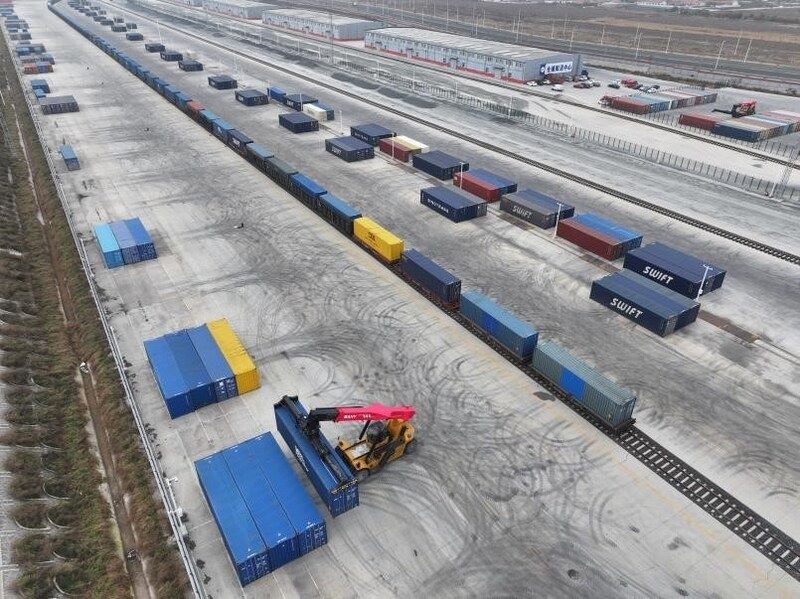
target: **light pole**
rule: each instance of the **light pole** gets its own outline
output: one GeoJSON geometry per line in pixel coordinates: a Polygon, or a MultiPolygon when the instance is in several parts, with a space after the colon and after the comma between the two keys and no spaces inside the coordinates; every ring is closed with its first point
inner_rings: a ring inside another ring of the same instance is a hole
{"type": "Polygon", "coordinates": [[[463,168],[464,164],[463,162],[459,162],[459,188],[463,190],[463,168]]]}
{"type": "Polygon", "coordinates": [[[563,204],[559,202],[557,202],[558,208],[556,216],[555,224],[554,229],[553,238],[555,238],[557,234],[557,231],[560,218],[560,214],[562,210],[563,204]]]}
{"type": "Polygon", "coordinates": [[[720,47],[716,61],[714,69],[714,71],[716,71],[718,67],[721,57],[725,42],[725,40],[723,40],[720,45],[720,47]]]}
{"type": "Polygon", "coordinates": [[[701,280],[700,286],[695,300],[698,301],[703,292],[703,287],[705,282],[707,278],[708,272],[713,268],[707,265],[703,264],[704,270],[704,274],[701,280]]]}

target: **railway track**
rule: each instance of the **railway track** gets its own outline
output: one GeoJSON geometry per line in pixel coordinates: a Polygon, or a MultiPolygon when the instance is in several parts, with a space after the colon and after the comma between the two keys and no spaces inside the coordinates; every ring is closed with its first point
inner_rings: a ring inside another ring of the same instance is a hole
{"type": "MultiPolygon", "coordinates": [[[[486,335],[452,307],[444,306],[426,293],[418,286],[405,279],[398,264],[388,264],[380,262],[390,270],[435,304],[445,313],[485,342],[518,368],[611,438],[621,447],[668,483],[672,487],[689,499],[795,579],[800,581],[800,546],[788,535],[679,458],[635,426],[632,422],[622,430],[613,430],[601,420],[578,403],[569,394],[534,370],[532,364],[520,360],[486,335]]],[[[365,251],[372,253],[369,249],[359,244],[365,251]]]]}
{"type": "MultiPolygon", "coordinates": [[[[455,76],[509,90],[528,96],[560,103],[581,109],[609,116],[672,133],[749,156],[800,170],[800,164],[790,159],[785,159],[752,149],[684,130],[680,130],[667,125],[639,118],[635,116],[609,110],[575,101],[565,97],[554,96],[521,86],[461,72],[456,74],[449,70],[398,56],[388,56],[384,53],[370,49],[347,46],[346,51],[407,64],[428,71],[455,76]]],[[[288,30],[281,30],[282,34],[318,42],[319,38],[288,30]]],[[[232,16],[225,16],[227,19],[253,26],[254,22],[232,16]]],[[[393,24],[401,25],[402,21],[395,19],[383,19],[393,24]]],[[[179,8],[186,9],[186,5],[179,8]]]]}
{"type": "MultiPolygon", "coordinates": [[[[159,27],[165,27],[223,50],[329,90],[388,112],[522,163],[606,194],[626,202],[662,215],[790,263],[800,265],[800,256],[778,248],[754,240],[636,197],[576,174],[527,157],[448,127],[434,123],[422,117],[388,105],[334,85],[297,72],[297,71],[251,55],[221,43],[179,28],[159,20],[159,27]]],[[[138,17],[153,21],[155,20],[141,13],[124,9],[138,17]]],[[[182,19],[193,25],[198,23],[182,19]]],[[[122,7],[114,6],[117,10],[122,7]]]]}

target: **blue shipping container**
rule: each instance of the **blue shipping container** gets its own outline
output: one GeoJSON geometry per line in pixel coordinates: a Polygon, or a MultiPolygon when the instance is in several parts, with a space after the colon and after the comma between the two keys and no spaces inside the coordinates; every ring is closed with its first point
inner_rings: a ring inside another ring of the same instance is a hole
{"type": "Polygon", "coordinates": [[[225,121],[218,118],[213,123],[213,131],[214,135],[223,141],[227,144],[228,142],[229,132],[235,128],[225,121]]]}
{"type": "Polygon", "coordinates": [[[487,203],[482,200],[468,197],[448,188],[442,187],[431,187],[420,190],[420,203],[445,216],[453,222],[460,222],[487,215],[487,203]]]}
{"type": "Polygon", "coordinates": [[[690,298],[697,298],[702,283],[702,293],[707,293],[719,288],[722,284],[727,271],[695,257],[660,243],[656,242],[632,250],[625,255],[624,268],[651,279],[673,291],[690,298]]]}
{"type": "Polygon", "coordinates": [[[483,169],[475,169],[469,170],[470,176],[474,177],[500,190],[500,194],[513,193],[517,191],[517,183],[511,180],[495,174],[483,169]]]}
{"type": "Polygon", "coordinates": [[[111,229],[108,224],[99,224],[94,226],[94,235],[106,265],[109,269],[123,266],[124,262],[121,250],[111,229]]]}
{"type": "Polygon", "coordinates": [[[48,82],[44,79],[32,79],[31,82],[31,86],[34,91],[38,89],[46,93],[50,93],[50,88],[48,82]]]}
{"type": "Polygon", "coordinates": [[[174,419],[189,413],[193,411],[188,397],[186,384],[180,371],[172,351],[164,336],[154,339],[144,341],[145,350],[156,382],[171,418],[174,419]]]}
{"type": "Polygon", "coordinates": [[[110,222],[110,227],[121,250],[124,262],[127,265],[139,262],[141,258],[139,254],[137,243],[123,221],[110,222]]]}
{"type": "Polygon", "coordinates": [[[235,377],[227,361],[221,352],[216,342],[208,329],[206,324],[188,329],[187,332],[206,370],[213,382],[213,387],[216,400],[221,401],[238,395],[235,377]]]}
{"type": "Polygon", "coordinates": [[[327,533],[325,521],[315,506],[313,501],[285,457],[271,433],[267,432],[242,443],[253,457],[255,462],[269,481],[290,522],[297,533],[298,549],[301,556],[327,544],[327,533]]]}
{"type": "Polygon", "coordinates": [[[461,294],[459,311],[472,323],[519,359],[530,359],[536,346],[538,338],[538,332],[531,326],[514,315],[502,308],[489,298],[475,291],[468,291],[461,294]]]}
{"type": "Polygon", "coordinates": [[[412,155],[412,163],[414,167],[427,173],[441,180],[451,179],[456,172],[463,172],[469,170],[469,163],[440,151],[435,150],[426,153],[416,154],[412,155]]]}
{"type": "Polygon", "coordinates": [[[296,133],[315,131],[319,130],[319,121],[308,115],[307,114],[298,112],[299,113],[285,113],[279,115],[279,124],[283,127],[289,129],[291,132],[296,133]]]}
{"type": "Polygon", "coordinates": [[[269,573],[269,559],[265,545],[241,495],[236,486],[223,456],[219,453],[196,461],[195,466],[200,484],[240,582],[244,586],[269,573]]]}
{"type": "Polygon", "coordinates": [[[247,156],[250,161],[263,170],[265,167],[265,161],[269,158],[274,157],[273,153],[259,144],[255,143],[251,143],[247,145],[247,156]]]}
{"type": "Polygon", "coordinates": [[[280,88],[273,86],[268,88],[268,93],[271,98],[279,101],[282,103],[285,96],[286,92],[280,88]]]}
{"type": "Polygon", "coordinates": [[[245,445],[241,444],[227,448],[221,452],[232,476],[264,543],[269,559],[269,570],[273,571],[300,556],[296,531],[290,522],[270,483],[245,445]]]}
{"type": "Polygon", "coordinates": [[[661,336],[665,336],[693,322],[699,313],[700,304],[664,287],[653,281],[628,270],[622,270],[592,282],[590,298],[613,310],[636,323],[661,336]]]}
{"type": "Polygon", "coordinates": [[[574,217],[575,221],[592,228],[614,239],[622,244],[626,251],[640,246],[643,237],[640,233],[630,230],[614,222],[591,213],[584,213],[574,217]]]}
{"type": "Polygon", "coordinates": [[[205,368],[187,332],[183,330],[175,333],[170,333],[165,336],[186,385],[188,399],[192,410],[196,410],[216,402],[216,396],[214,392],[214,383],[205,368]]]}
{"type": "Polygon", "coordinates": [[[362,216],[361,212],[351,206],[339,198],[329,193],[320,194],[316,210],[323,218],[334,226],[339,230],[349,236],[353,235],[353,221],[362,216]]]}
{"type": "Polygon", "coordinates": [[[307,206],[316,209],[317,199],[320,195],[326,193],[326,189],[308,177],[300,173],[295,173],[289,177],[290,185],[290,191],[307,206]]]}
{"type": "Polygon", "coordinates": [[[402,253],[400,265],[404,276],[420,286],[428,293],[448,307],[454,307],[458,305],[461,292],[461,280],[435,262],[414,249],[409,249],[402,253]]]}
{"type": "MultiPolygon", "coordinates": [[[[330,464],[323,460],[307,437],[301,432],[291,411],[279,401],[275,406],[276,423],[279,432],[302,467],[306,472],[312,484],[333,516],[337,516],[357,506],[359,501],[357,481],[346,464],[323,435],[319,434],[319,440],[326,449],[330,464]]],[[[295,402],[296,409],[303,415],[308,414],[299,402],[295,402]]]]}
{"type": "Polygon", "coordinates": [[[350,126],[350,131],[352,136],[357,138],[374,146],[378,146],[380,139],[393,137],[396,133],[387,128],[377,124],[366,124],[362,125],[350,126]]]}

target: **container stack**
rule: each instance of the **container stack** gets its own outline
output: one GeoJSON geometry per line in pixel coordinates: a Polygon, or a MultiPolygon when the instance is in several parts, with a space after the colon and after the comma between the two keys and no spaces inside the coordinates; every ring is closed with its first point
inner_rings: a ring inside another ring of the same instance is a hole
{"type": "Polygon", "coordinates": [[[94,235],[104,260],[106,267],[110,269],[143,261],[156,259],[157,255],[153,241],[146,229],[138,218],[134,218],[110,223],[95,225],[94,230],[94,235]]]}
{"type": "Polygon", "coordinates": [[[533,189],[525,189],[512,194],[502,195],[500,203],[500,210],[511,214],[520,219],[544,229],[554,227],[557,220],[571,218],[574,214],[574,207],[533,189]]]}
{"type": "Polygon", "coordinates": [[[279,124],[283,127],[296,134],[305,132],[318,131],[319,129],[319,121],[305,113],[299,112],[295,113],[279,114],[279,124]]]}
{"type": "Polygon", "coordinates": [[[631,250],[625,254],[624,268],[650,279],[673,291],[690,298],[695,298],[702,294],[708,293],[721,287],[726,273],[725,270],[708,262],[658,242],[631,250]]]}
{"type": "Polygon", "coordinates": [[[427,151],[429,147],[405,136],[393,136],[395,137],[383,138],[378,141],[380,151],[390,156],[394,159],[402,162],[407,163],[412,156],[416,154],[420,154],[427,151]]]}
{"type": "Polygon", "coordinates": [[[488,202],[498,201],[503,194],[509,194],[517,191],[517,183],[483,169],[472,169],[465,172],[455,172],[453,176],[454,185],[461,189],[479,197],[488,202]]]}
{"type": "Polygon", "coordinates": [[[346,136],[344,137],[334,138],[325,140],[325,150],[347,162],[352,162],[370,159],[374,158],[374,146],[353,136],[346,136]]]}
{"type": "Polygon", "coordinates": [[[254,363],[225,318],[190,329],[185,329],[145,341],[144,345],[153,374],[171,418],[177,418],[208,405],[238,396],[260,387],[259,375],[254,363]]]}
{"type": "Polygon", "coordinates": [[[218,75],[214,76],[209,76],[208,79],[209,86],[215,89],[220,90],[236,89],[238,86],[237,80],[227,75],[218,75]]]}
{"type": "Polygon", "coordinates": [[[258,90],[252,89],[244,89],[235,91],[235,100],[247,106],[265,105],[269,103],[269,99],[267,94],[258,90]]]}
{"type": "Polygon", "coordinates": [[[752,142],[757,142],[800,131],[800,113],[795,113],[791,111],[779,110],[734,119],[732,118],[716,124],[712,130],[713,133],[727,137],[752,142]]]}
{"type": "Polygon", "coordinates": [[[625,228],[611,221],[589,213],[579,215],[558,221],[557,235],[579,246],[608,260],[614,260],[620,257],[630,250],[640,246],[643,236],[638,233],[625,228]]]}
{"type": "Polygon", "coordinates": [[[350,127],[350,131],[352,136],[373,146],[378,146],[380,141],[394,136],[395,132],[381,125],[373,123],[370,124],[356,125],[350,127]]]}
{"type": "Polygon", "coordinates": [[[438,179],[443,180],[452,179],[456,172],[463,172],[469,170],[469,163],[456,157],[437,150],[431,152],[412,154],[412,163],[414,167],[438,179]]]}
{"type": "Polygon", "coordinates": [[[324,520],[271,434],[265,433],[196,461],[195,466],[200,485],[240,582],[244,586],[327,543],[327,532],[324,520]]]}
{"type": "Polygon", "coordinates": [[[487,215],[487,203],[480,199],[469,197],[448,187],[435,186],[420,190],[420,200],[421,204],[441,214],[453,222],[460,222],[487,215]]]}
{"type": "Polygon", "coordinates": [[[646,114],[711,103],[715,102],[717,98],[717,92],[699,92],[695,90],[683,89],[661,90],[655,93],[639,93],[626,96],[620,96],[607,98],[608,105],[616,109],[637,114],[646,114]]]}
{"type": "Polygon", "coordinates": [[[727,115],[708,113],[685,112],[679,116],[679,124],[698,128],[709,131],[713,131],[717,124],[721,123],[730,119],[731,117],[727,115]]]}

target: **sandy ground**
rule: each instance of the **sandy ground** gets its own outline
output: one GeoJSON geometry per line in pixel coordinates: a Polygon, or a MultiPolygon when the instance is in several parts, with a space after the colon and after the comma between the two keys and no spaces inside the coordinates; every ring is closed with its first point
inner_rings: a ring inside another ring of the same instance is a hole
{"type": "MultiPolygon", "coordinates": [[[[285,392],[298,392],[311,406],[333,405],[357,398],[417,405],[421,449],[364,486],[360,508],[329,523],[329,545],[247,588],[246,596],[510,595],[566,597],[589,594],[791,596],[795,583],[454,323],[45,9],[42,2],[27,0],[17,8],[59,62],[49,79],[59,93],[75,94],[82,112],[49,118],[49,147],[68,139],[82,160],[83,170],[65,176],[73,188],[72,216],[86,236],[95,222],[137,215],[155,233],[159,260],[107,272],[93,247],[90,254],[143,409],[158,435],[164,472],[179,479],[175,487],[214,597],[242,596],[190,466],[193,460],[274,426],[271,404],[285,392]],[[141,343],[152,336],[221,316],[228,317],[259,364],[264,386],[258,391],[170,422],[149,372],[141,343]]],[[[518,169],[521,182],[575,194],[585,209],[601,207],[652,234],[666,231],[685,245],[736,265],[723,291],[703,305],[774,339],[747,345],[705,322],[665,341],[651,336],[587,301],[588,283],[601,273],[569,245],[520,229],[493,215],[476,224],[454,226],[418,205],[416,193],[427,180],[382,159],[348,166],[321,150],[325,133],[296,137],[277,127],[278,106],[247,109],[204,83],[217,61],[213,50],[193,42],[210,72],[185,74],[121,40],[120,45],[222,116],[397,232],[465,278],[465,285],[490,292],[541,329],[641,393],[639,421],[665,443],[791,531],[796,501],[796,406],[790,362],[798,344],[789,326],[772,323],[776,304],[796,315],[785,265],[714,238],[518,169]]],[[[333,99],[355,118],[390,119],[337,98],[333,99]]],[[[464,152],[467,148],[424,131],[426,140],[464,152]]],[[[494,157],[480,155],[481,163],[501,171],[511,168],[494,157]]],[[[271,83],[298,88],[290,78],[270,72],[271,83]]],[[[266,73],[248,64],[246,78],[254,83],[266,73]]],[[[422,130],[400,123],[408,134],[422,138],[422,130]]],[[[720,198],[709,190],[708,204],[720,198]]]]}

